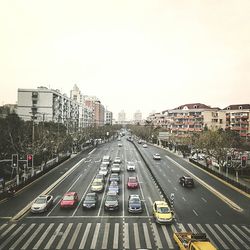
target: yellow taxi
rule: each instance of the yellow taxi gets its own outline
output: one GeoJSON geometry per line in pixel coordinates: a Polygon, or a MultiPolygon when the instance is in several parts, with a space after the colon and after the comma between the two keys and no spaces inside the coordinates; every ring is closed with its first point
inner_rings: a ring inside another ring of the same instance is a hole
{"type": "Polygon", "coordinates": [[[102,192],[104,189],[104,184],[102,180],[96,179],[95,179],[92,184],[91,187],[91,191],[94,192],[102,192]]]}
{"type": "Polygon", "coordinates": [[[174,217],[173,214],[173,210],[172,212],[170,208],[167,203],[168,202],[162,201],[155,201],[153,204],[153,216],[156,222],[160,224],[163,224],[172,223],[174,217]]]}

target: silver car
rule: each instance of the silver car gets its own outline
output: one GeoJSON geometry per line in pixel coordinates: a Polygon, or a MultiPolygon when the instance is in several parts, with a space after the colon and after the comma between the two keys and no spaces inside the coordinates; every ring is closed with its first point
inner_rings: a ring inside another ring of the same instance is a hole
{"type": "Polygon", "coordinates": [[[34,202],[31,207],[31,212],[36,213],[40,213],[45,212],[52,206],[53,202],[53,196],[51,195],[40,195],[42,196],[38,196],[34,202]]]}

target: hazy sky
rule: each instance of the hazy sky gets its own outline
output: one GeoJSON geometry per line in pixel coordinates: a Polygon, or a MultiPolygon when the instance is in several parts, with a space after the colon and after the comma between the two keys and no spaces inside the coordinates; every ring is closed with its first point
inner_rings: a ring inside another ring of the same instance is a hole
{"type": "Polygon", "coordinates": [[[250,103],[250,0],[199,0],[195,1],[187,0],[140,1],[134,0],[119,1],[71,0],[28,0],[0,0],[0,82],[1,86],[0,97],[1,104],[17,102],[17,88],[34,88],[42,86],[60,90],[68,95],[76,83],[83,94],[97,96],[108,109],[114,112],[115,118],[119,111],[124,110],[128,115],[140,109],[145,117],[153,110],[158,112],[187,103],[201,102],[207,105],[223,108],[228,105],[250,103]]]}

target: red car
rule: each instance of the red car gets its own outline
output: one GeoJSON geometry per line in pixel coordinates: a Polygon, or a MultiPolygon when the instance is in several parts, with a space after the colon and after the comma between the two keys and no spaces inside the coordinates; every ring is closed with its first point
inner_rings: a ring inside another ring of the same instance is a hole
{"type": "Polygon", "coordinates": [[[79,199],[78,201],[78,196],[76,192],[69,192],[65,194],[64,195],[60,202],[60,206],[61,208],[76,207],[78,203],[79,199]]]}
{"type": "Polygon", "coordinates": [[[127,187],[130,189],[138,188],[139,186],[139,185],[137,177],[130,177],[128,178],[127,187]]]}

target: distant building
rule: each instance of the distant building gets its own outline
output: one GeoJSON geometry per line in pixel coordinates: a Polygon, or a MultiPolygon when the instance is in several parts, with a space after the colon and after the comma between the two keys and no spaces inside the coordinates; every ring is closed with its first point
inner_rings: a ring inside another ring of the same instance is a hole
{"type": "Polygon", "coordinates": [[[119,112],[118,115],[118,124],[125,124],[126,122],[126,112],[125,114],[124,110],[123,110],[119,112]]]}
{"type": "Polygon", "coordinates": [[[243,138],[246,138],[247,141],[250,137],[250,104],[238,104],[234,105],[230,105],[223,109],[226,113],[226,128],[236,132],[243,138]]]}
{"type": "Polygon", "coordinates": [[[134,113],[133,122],[135,124],[139,124],[137,123],[141,124],[142,120],[142,113],[138,110],[134,113]]]}
{"type": "Polygon", "coordinates": [[[106,110],[105,113],[105,125],[112,125],[113,123],[113,113],[110,111],[106,110]]]}

